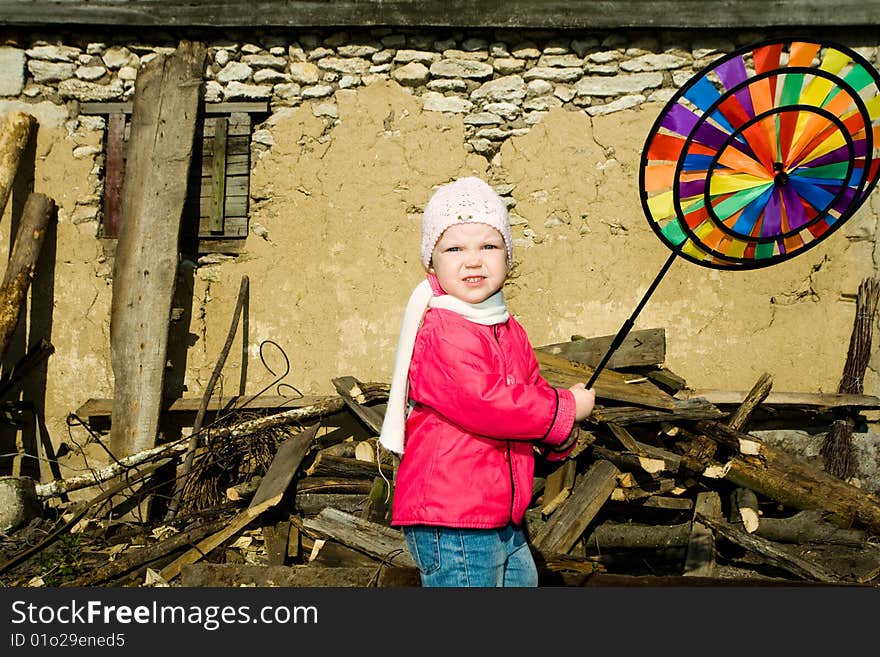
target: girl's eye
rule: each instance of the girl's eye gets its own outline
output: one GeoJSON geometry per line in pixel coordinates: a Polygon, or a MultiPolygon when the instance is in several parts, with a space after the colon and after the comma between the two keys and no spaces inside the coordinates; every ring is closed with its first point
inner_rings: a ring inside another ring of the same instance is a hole
{"type": "Polygon", "coordinates": [[[497,249],[499,248],[498,245],[494,244],[487,244],[482,248],[487,249],[497,249]]]}
{"type": "Polygon", "coordinates": [[[446,248],[447,253],[448,252],[456,252],[461,250],[461,247],[453,246],[446,248]]]}

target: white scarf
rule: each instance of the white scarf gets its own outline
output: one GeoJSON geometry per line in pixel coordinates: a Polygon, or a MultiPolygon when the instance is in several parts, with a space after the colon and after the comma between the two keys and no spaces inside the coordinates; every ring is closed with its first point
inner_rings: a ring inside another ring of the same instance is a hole
{"type": "Polygon", "coordinates": [[[472,322],[484,325],[492,325],[508,321],[509,315],[501,289],[480,303],[474,304],[468,303],[450,295],[433,296],[430,282],[426,279],[414,289],[407,304],[403,319],[393,367],[389,397],[379,439],[379,443],[386,449],[402,455],[404,451],[406,411],[408,392],[408,376],[416,335],[426,311],[429,307],[446,309],[457,313],[472,322]]]}

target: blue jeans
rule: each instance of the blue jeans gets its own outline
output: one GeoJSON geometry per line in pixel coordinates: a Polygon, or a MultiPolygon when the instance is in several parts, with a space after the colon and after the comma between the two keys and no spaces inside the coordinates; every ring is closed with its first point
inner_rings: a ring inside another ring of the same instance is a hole
{"type": "Polygon", "coordinates": [[[538,587],[538,575],[534,560],[522,529],[509,524],[505,527],[494,529],[468,529],[426,526],[407,526],[403,528],[409,552],[419,568],[422,587],[538,587]]]}

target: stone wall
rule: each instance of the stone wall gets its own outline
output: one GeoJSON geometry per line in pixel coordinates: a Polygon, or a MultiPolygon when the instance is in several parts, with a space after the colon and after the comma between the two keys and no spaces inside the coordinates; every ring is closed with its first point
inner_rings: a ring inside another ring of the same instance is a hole
{"type": "MultiPolygon", "coordinates": [[[[370,380],[388,380],[403,304],[422,273],[418,258],[419,212],[435,186],[465,173],[484,176],[510,206],[515,240],[515,270],[505,290],[508,302],[536,344],[614,333],[630,314],[670,253],[647,226],[638,197],[639,158],[645,138],[664,102],[696,72],[722,54],[771,35],[753,32],[588,32],[375,30],[354,31],[240,31],[225,33],[19,33],[0,46],[0,113],[24,109],[40,119],[35,189],[54,197],[61,211],[53,245],[51,340],[57,349],[48,362],[45,401],[46,426],[55,443],[89,438],[64,419],[88,398],[113,396],[109,351],[112,253],[98,236],[101,217],[104,118],[79,114],[80,102],[131,100],[138,68],[158,54],[171,52],[180,38],[203,40],[209,47],[205,102],[266,100],[272,112],[253,132],[250,233],[242,256],[210,256],[181,262],[167,383],[171,393],[200,398],[225,340],[242,275],[250,278],[249,392],[275,387],[277,375],[290,367],[283,382],[305,393],[332,393],[331,377],[347,375],[370,380]]],[[[777,391],[835,392],[844,364],[859,281],[878,272],[876,230],[880,201],[875,194],[841,231],[800,257],[762,271],[724,272],[677,261],[637,320],[636,328],[665,327],[667,334],[667,365],[695,388],[748,389],[762,371],[772,373],[777,391]]],[[[850,30],[830,35],[878,64],[877,35],[850,30]]],[[[237,387],[240,363],[233,352],[224,371],[225,394],[237,387]]],[[[866,393],[880,394],[874,360],[865,381],[866,393]]],[[[8,249],[9,209],[0,226],[8,249]]]]}

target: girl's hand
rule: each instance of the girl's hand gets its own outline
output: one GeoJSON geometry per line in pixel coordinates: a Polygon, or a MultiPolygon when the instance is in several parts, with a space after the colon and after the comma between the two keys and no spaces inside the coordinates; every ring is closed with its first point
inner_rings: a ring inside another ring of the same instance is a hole
{"type": "Polygon", "coordinates": [[[575,418],[578,422],[584,419],[590,415],[595,405],[595,392],[594,388],[586,389],[585,383],[578,383],[569,388],[574,395],[576,405],[575,414],[575,418]]]}

